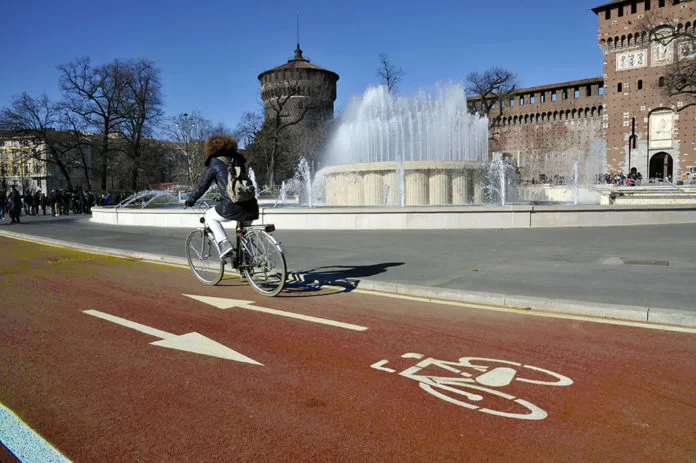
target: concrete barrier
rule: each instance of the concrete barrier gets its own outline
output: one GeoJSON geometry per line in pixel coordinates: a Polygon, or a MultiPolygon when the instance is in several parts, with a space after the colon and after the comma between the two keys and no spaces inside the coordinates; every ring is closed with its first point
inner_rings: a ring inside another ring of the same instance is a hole
{"type": "MultiPolygon", "coordinates": [[[[675,223],[696,223],[696,205],[665,204],[659,205],[598,205],[576,206],[523,205],[495,206],[410,207],[400,208],[365,207],[275,208],[261,208],[260,223],[275,223],[278,229],[293,230],[339,230],[456,229],[497,229],[620,226],[660,225],[675,223]]],[[[189,209],[153,208],[137,209],[94,207],[91,222],[115,225],[194,228],[199,225],[200,215],[189,209]]],[[[227,227],[231,228],[235,225],[228,222],[227,227]]]]}

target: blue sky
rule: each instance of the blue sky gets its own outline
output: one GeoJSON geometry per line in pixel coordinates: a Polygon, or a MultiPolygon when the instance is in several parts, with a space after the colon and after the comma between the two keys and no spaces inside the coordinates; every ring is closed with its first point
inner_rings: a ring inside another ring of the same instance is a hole
{"type": "Polygon", "coordinates": [[[118,2],[25,0],[2,2],[0,40],[2,67],[0,71],[0,107],[8,106],[13,96],[26,92],[36,97],[45,92],[54,100],[60,99],[57,66],[86,55],[99,65],[116,59],[145,58],[155,62],[161,71],[167,116],[198,110],[204,118],[235,128],[244,112],[262,112],[258,74],[291,59],[296,43],[296,20],[299,14],[301,49],[311,62],[340,74],[336,111],[341,112],[350,100],[377,83],[376,71],[380,54],[385,53],[405,73],[399,90],[402,96],[433,87],[437,82],[464,81],[470,72],[483,71],[495,64],[517,73],[521,86],[526,87],[600,76],[603,72],[602,55],[597,45],[597,17],[590,9],[606,2],[595,0],[502,0],[486,2],[431,0],[427,2],[407,0],[334,2],[323,0],[241,1],[122,0],[118,2]]]}

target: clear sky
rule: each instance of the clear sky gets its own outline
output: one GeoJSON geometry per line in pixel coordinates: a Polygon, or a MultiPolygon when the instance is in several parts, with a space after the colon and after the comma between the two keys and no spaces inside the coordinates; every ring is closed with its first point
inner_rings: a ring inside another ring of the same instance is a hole
{"type": "Polygon", "coordinates": [[[500,66],[517,73],[521,87],[527,87],[601,76],[603,72],[603,57],[597,45],[597,17],[590,9],[607,0],[505,0],[489,1],[441,0],[387,0],[375,1],[289,0],[243,1],[121,0],[113,3],[90,0],[11,0],[2,2],[0,36],[0,107],[9,106],[12,97],[25,91],[34,97],[46,92],[54,101],[60,98],[57,66],[87,55],[98,65],[117,59],[144,58],[154,61],[161,72],[167,116],[198,111],[203,117],[234,129],[244,112],[262,112],[258,74],[292,59],[297,40],[297,18],[299,14],[299,36],[305,59],[339,74],[336,109],[339,113],[353,97],[359,96],[370,86],[378,84],[376,73],[380,54],[385,53],[404,73],[399,93],[405,96],[434,86],[437,82],[464,81],[470,72],[483,71],[492,66],[500,66]]]}

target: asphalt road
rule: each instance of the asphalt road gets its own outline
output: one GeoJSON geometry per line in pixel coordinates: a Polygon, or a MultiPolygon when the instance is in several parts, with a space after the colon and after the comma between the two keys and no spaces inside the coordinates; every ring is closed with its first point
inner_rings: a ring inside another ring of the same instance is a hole
{"type": "Polygon", "coordinates": [[[3,282],[0,310],[0,346],[0,378],[0,441],[25,461],[52,461],[27,442],[36,433],[58,453],[75,462],[350,461],[692,461],[696,455],[693,431],[696,420],[696,344],[693,329],[651,329],[504,311],[478,310],[308,285],[292,285],[277,298],[262,298],[238,278],[230,277],[214,288],[200,284],[186,268],[113,258],[0,237],[0,273],[3,282]],[[4,410],[12,410],[34,433],[7,432],[4,410]]]}
{"type": "MultiPolygon", "coordinates": [[[[696,309],[694,285],[696,278],[696,224],[658,226],[504,230],[374,231],[278,231],[274,234],[285,245],[288,268],[307,280],[348,279],[362,288],[447,299],[469,300],[502,305],[526,307],[696,326],[696,309]]],[[[167,261],[183,262],[183,243],[189,229],[113,226],[91,223],[86,216],[24,217],[22,224],[9,226],[6,221],[0,225],[0,232],[74,243],[79,246],[106,248],[137,257],[144,255],[167,261]]]]}

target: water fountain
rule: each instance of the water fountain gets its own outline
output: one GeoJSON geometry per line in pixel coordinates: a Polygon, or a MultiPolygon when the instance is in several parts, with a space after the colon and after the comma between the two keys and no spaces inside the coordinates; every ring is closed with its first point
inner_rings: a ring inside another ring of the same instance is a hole
{"type": "Polygon", "coordinates": [[[183,203],[184,199],[181,194],[186,190],[180,189],[147,190],[134,193],[123,200],[114,207],[119,208],[135,208],[158,207],[177,206],[183,203]]]}
{"type": "Polygon", "coordinates": [[[317,180],[323,182],[326,205],[394,206],[468,204],[474,202],[479,195],[478,176],[488,160],[488,119],[472,115],[468,111],[466,93],[461,84],[438,85],[435,96],[423,90],[411,98],[394,96],[383,87],[371,88],[359,99],[350,104],[328,145],[325,154],[321,159],[324,166],[317,174],[317,180]]]}
{"type": "MultiPolygon", "coordinates": [[[[477,229],[634,225],[696,222],[696,206],[657,204],[640,208],[600,202],[599,186],[593,185],[606,164],[606,144],[602,141],[593,144],[589,153],[580,152],[580,147],[553,157],[555,165],[542,165],[540,172],[550,172],[565,180],[554,185],[520,185],[512,161],[501,156],[488,160],[488,120],[469,115],[463,86],[445,85],[437,88],[435,96],[422,91],[413,98],[395,97],[382,88],[372,88],[349,106],[319,163],[320,171],[313,173],[313,165],[301,158],[293,178],[283,182],[278,198],[260,200],[261,212],[260,222],[273,223],[284,230],[349,229],[477,229]]],[[[92,221],[107,224],[176,227],[198,226],[198,217],[193,211],[156,206],[166,203],[163,193],[140,192],[117,207],[93,208],[92,221]]]]}

